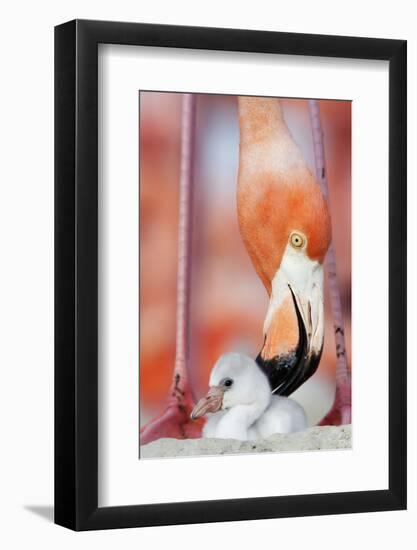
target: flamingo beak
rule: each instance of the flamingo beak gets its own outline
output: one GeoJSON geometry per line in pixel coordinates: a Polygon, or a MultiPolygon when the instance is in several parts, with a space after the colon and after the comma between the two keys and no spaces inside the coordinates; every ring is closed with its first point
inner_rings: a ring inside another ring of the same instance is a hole
{"type": "Polygon", "coordinates": [[[224,388],[219,386],[212,386],[204,397],[200,399],[194,407],[192,411],[190,416],[193,421],[208,413],[215,413],[221,409],[223,400],[224,388]]]}
{"type": "Polygon", "coordinates": [[[319,277],[310,284],[300,286],[296,280],[291,281],[287,279],[285,286],[281,287],[281,292],[290,296],[295,310],[298,327],[298,343],[292,351],[285,353],[279,353],[272,357],[266,358],[260,353],[256,359],[258,364],[268,377],[271,386],[272,392],[278,395],[288,396],[301,386],[304,382],[314,374],[319,364],[322,352],[324,339],[324,319],[321,277],[319,277]]]}

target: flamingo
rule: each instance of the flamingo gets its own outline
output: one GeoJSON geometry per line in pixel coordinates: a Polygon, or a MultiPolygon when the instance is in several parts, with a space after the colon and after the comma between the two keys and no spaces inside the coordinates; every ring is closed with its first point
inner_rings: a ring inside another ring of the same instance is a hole
{"type": "MultiPolygon", "coordinates": [[[[328,204],[319,184],[309,169],[285,122],[280,101],[274,98],[238,97],[240,139],[237,196],[237,211],[240,233],[253,265],[269,296],[269,303],[263,327],[264,344],[255,361],[267,377],[272,393],[278,396],[289,396],[314,374],[320,361],[324,342],[323,265],[331,240],[331,226],[328,204]]],[[[201,436],[204,423],[203,417],[192,413],[195,402],[189,382],[188,367],[188,336],[189,236],[191,229],[190,213],[192,182],[192,154],[195,118],[195,97],[185,93],[183,105],[182,173],[180,184],[180,216],[177,336],[177,355],[170,394],[166,409],[161,415],[144,426],[141,431],[141,445],[161,437],[193,438],[201,436]]],[[[350,422],[350,377],[340,377],[337,372],[335,402],[329,413],[320,424],[350,422]]],[[[338,325],[335,333],[343,331],[338,325]]]]}
{"type": "Polygon", "coordinates": [[[327,204],[318,184],[309,169],[284,120],[281,104],[278,100],[269,98],[239,97],[240,147],[237,201],[239,225],[242,237],[256,271],[269,294],[269,304],[263,328],[264,344],[256,360],[267,376],[274,394],[289,396],[317,370],[322,351],[324,336],[323,288],[323,262],[330,243],[331,235],[330,218],[327,204]]]}
{"type": "Polygon", "coordinates": [[[287,433],[305,430],[307,426],[305,411],[297,402],[289,398],[272,395],[267,377],[254,360],[242,354],[233,352],[225,354],[220,357],[212,369],[209,382],[210,388],[206,396],[201,399],[195,406],[191,414],[192,419],[197,419],[209,412],[209,417],[203,429],[203,437],[229,438],[241,440],[255,440],[268,437],[276,433],[287,433]]]}

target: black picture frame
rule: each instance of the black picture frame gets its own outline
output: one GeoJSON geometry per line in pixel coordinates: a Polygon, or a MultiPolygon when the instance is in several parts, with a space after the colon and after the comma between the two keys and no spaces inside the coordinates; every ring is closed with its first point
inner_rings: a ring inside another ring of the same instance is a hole
{"type": "Polygon", "coordinates": [[[406,40],[396,40],[210,28],[187,27],[98,21],[75,20],[55,27],[55,523],[76,530],[85,530],[332,514],[406,509],[406,40]],[[216,50],[378,60],[389,61],[389,476],[389,488],[384,490],[239,499],[112,507],[98,507],[98,313],[98,45],[107,43],[212,50],[214,56],[216,50]]]}

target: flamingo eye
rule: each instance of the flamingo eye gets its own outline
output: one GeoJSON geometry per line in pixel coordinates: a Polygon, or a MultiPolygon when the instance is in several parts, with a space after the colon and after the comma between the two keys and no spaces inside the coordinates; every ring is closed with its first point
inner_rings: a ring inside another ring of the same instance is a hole
{"type": "Polygon", "coordinates": [[[292,232],[290,236],[290,243],[293,247],[298,249],[302,248],[305,244],[306,240],[305,236],[298,232],[292,232]]]}
{"type": "Polygon", "coordinates": [[[233,380],[229,378],[227,378],[223,381],[223,385],[226,387],[231,387],[233,383],[233,380]]]}

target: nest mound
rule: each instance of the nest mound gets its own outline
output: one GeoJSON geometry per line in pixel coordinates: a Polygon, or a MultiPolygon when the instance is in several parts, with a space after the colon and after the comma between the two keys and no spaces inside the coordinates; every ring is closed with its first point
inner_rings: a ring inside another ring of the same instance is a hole
{"type": "Polygon", "coordinates": [[[238,454],[242,453],[289,452],[343,449],[351,449],[351,425],[313,427],[301,432],[286,434],[276,434],[266,439],[254,441],[240,441],[232,439],[180,439],[163,438],[140,447],[140,458],[163,458],[238,454]]]}

